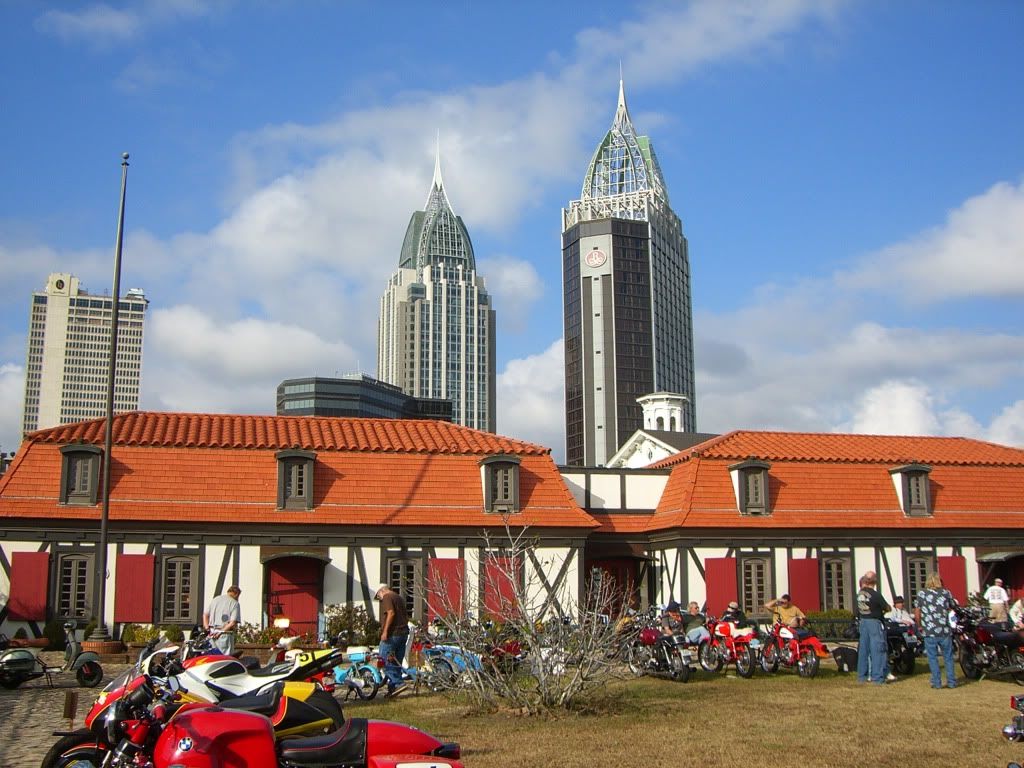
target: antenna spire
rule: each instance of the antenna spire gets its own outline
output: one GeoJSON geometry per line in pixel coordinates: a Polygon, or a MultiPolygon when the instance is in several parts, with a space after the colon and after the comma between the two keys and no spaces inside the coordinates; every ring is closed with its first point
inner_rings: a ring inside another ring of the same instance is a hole
{"type": "Polygon", "coordinates": [[[441,178],[440,155],[439,130],[438,128],[436,140],[435,157],[435,164],[433,180],[433,186],[438,187],[443,187],[442,176],[441,178]]]}

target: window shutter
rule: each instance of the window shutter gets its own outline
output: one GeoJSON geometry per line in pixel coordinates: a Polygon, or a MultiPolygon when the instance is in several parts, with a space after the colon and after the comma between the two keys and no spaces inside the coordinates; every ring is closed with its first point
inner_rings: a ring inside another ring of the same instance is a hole
{"type": "Polygon", "coordinates": [[[463,612],[463,600],[465,576],[465,562],[457,558],[430,558],[427,564],[427,622],[438,616],[449,616],[460,617],[463,612]]]}
{"type": "Polygon", "coordinates": [[[817,611],[821,610],[821,603],[819,569],[819,561],[815,558],[807,558],[805,559],[790,559],[788,563],[788,579],[789,587],[788,591],[791,597],[791,602],[805,612],[817,611]]]}
{"type": "Polygon", "coordinates": [[[147,554],[117,554],[114,618],[115,623],[152,623],[154,619],[153,614],[153,598],[155,563],[155,556],[147,554]]]}
{"type": "Polygon", "coordinates": [[[943,580],[944,585],[961,605],[966,605],[968,597],[966,579],[966,557],[956,555],[937,557],[939,574],[943,580]]]}
{"type": "Polygon", "coordinates": [[[31,621],[46,621],[49,568],[49,552],[14,552],[11,558],[10,592],[7,604],[10,619],[31,621]]]}
{"type": "Polygon", "coordinates": [[[738,599],[737,578],[737,563],[736,558],[704,558],[706,597],[706,609],[709,614],[719,616],[725,611],[729,602],[738,599]]]}
{"type": "Polygon", "coordinates": [[[518,577],[520,570],[520,565],[514,558],[502,557],[489,557],[485,560],[483,589],[484,597],[484,610],[487,615],[499,619],[507,619],[514,615],[518,609],[515,596],[515,585],[512,579],[518,577]]]}

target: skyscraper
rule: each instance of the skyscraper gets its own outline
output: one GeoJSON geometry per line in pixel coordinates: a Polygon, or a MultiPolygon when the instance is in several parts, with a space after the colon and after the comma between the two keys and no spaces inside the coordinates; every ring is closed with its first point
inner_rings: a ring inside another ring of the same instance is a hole
{"type": "Polygon", "coordinates": [[[597,147],[584,178],[581,196],[562,211],[562,248],[566,407],[566,462],[571,465],[602,466],[643,422],[638,397],[658,391],[685,395],[683,432],[696,429],[690,276],[687,247],[680,220],[670,206],[667,190],[650,138],[637,135],[629,115],[621,82],[613,124],[597,147]]]}
{"type": "Polygon", "coordinates": [[[463,221],[453,211],[444,190],[438,153],[431,187],[424,209],[412,214],[403,243],[398,270],[391,277],[381,301],[378,334],[378,378],[401,388],[406,394],[422,398],[448,398],[452,404],[452,422],[487,431],[495,431],[496,362],[495,357],[495,312],[483,278],[477,274],[472,243],[463,221]]]}
{"type": "MultiPolygon", "coordinates": [[[[82,289],[78,278],[66,273],[49,274],[46,289],[33,293],[27,349],[26,379],[23,415],[23,433],[82,420],[105,417],[110,340],[113,303],[110,296],[91,295],[82,289]]],[[[115,375],[114,413],[138,410],[139,403],[144,323],[148,301],[141,289],[131,289],[121,299],[119,307],[117,361],[115,375]]]]}

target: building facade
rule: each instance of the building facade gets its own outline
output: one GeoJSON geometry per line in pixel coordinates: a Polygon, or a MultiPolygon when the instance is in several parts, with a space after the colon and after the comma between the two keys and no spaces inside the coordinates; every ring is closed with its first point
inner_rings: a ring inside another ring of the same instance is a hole
{"type": "Polygon", "coordinates": [[[562,211],[562,252],[565,364],[566,458],[568,465],[603,466],[627,438],[644,424],[637,398],[660,390],[685,396],[682,431],[695,431],[696,421],[690,274],[687,245],[679,218],[670,206],[667,189],[650,138],[637,134],[629,115],[621,82],[613,124],[598,146],[585,175],[581,196],[562,211]]]}
{"type": "Polygon", "coordinates": [[[101,507],[97,482],[104,460],[102,419],[37,431],[24,442],[0,483],[0,632],[12,636],[20,627],[38,638],[46,621],[90,622],[100,589],[105,589],[106,621],[116,635],[125,622],[193,626],[207,600],[233,582],[242,586],[242,620],[265,627],[283,612],[299,632],[320,630],[330,604],[361,605],[372,611],[376,585],[389,582],[406,600],[412,617],[426,620],[445,606],[461,613],[490,614],[508,578],[516,578],[555,613],[569,612],[596,579],[611,579],[626,603],[638,607],[693,599],[718,616],[731,599],[757,617],[766,599],[788,591],[803,610],[852,609],[860,574],[876,570],[884,597],[914,596],[930,572],[937,571],[961,603],[1000,576],[1014,599],[1024,596],[1024,450],[969,439],[739,431],[713,438],[646,468],[556,467],[547,448],[438,421],[184,414],[135,412],[114,418],[106,584],[96,583],[101,507]],[[506,526],[529,533],[530,546],[516,558],[508,558],[506,526]]]}
{"type": "Polygon", "coordinates": [[[401,388],[408,395],[420,398],[443,398],[451,401],[453,423],[492,432],[496,429],[496,402],[495,312],[483,278],[477,274],[474,253],[469,234],[461,218],[453,212],[443,185],[438,154],[431,188],[424,209],[413,213],[403,243],[398,270],[391,277],[381,301],[378,329],[378,378],[401,388]]]}
{"type": "MultiPolygon", "coordinates": [[[[109,366],[110,335],[113,305],[111,297],[88,294],[81,286],[78,278],[65,272],[49,275],[45,290],[33,293],[30,312],[23,419],[23,433],[98,417],[105,416],[109,366]]],[[[140,289],[131,289],[120,300],[118,324],[118,352],[115,372],[114,413],[122,413],[139,408],[144,329],[148,301],[140,289]]]]}
{"type": "Polygon", "coordinates": [[[452,406],[450,401],[445,399],[419,398],[407,395],[398,387],[362,374],[353,374],[335,378],[313,377],[285,380],[276,389],[276,411],[278,416],[303,416],[432,419],[452,422],[452,406]]]}

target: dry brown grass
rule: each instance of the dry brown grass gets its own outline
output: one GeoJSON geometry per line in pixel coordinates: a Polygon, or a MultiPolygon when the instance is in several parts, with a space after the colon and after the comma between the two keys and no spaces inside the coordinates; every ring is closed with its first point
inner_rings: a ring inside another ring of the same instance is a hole
{"type": "Polygon", "coordinates": [[[477,714],[441,695],[405,695],[393,701],[379,700],[346,708],[349,715],[409,722],[437,736],[461,742],[466,768],[566,768],[598,766],[743,766],[747,768],[778,766],[894,766],[1005,766],[1009,760],[1024,758],[1024,745],[1007,744],[999,730],[1010,721],[1009,696],[1024,689],[1003,681],[962,682],[956,690],[931,690],[925,663],[919,660],[917,674],[886,686],[858,685],[855,675],[838,674],[828,662],[815,680],[805,680],[786,672],[744,680],[734,676],[698,674],[687,684],[649,678],[612,684],[590,713],[549,718],[527,718],[506,714],[477,714]]]}

